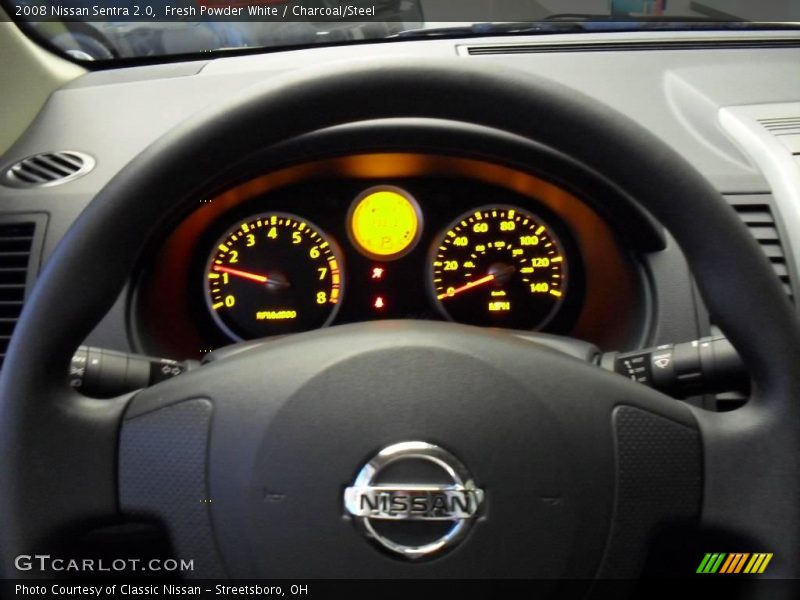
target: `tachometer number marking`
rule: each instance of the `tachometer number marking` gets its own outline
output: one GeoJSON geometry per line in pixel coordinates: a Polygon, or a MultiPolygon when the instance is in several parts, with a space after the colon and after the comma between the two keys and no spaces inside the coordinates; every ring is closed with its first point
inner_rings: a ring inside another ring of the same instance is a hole
{"type": "Polygon", "coordinates": [[[225,333],[234,339],[249,339],[322,327],[331,321],[340,301],[343,284],[336,247],[313,225],[296,216],[280,213],[270,213],[253,217],[226,232],[215,245],[207,267],[206,299],[213,318],[225,333]]]}

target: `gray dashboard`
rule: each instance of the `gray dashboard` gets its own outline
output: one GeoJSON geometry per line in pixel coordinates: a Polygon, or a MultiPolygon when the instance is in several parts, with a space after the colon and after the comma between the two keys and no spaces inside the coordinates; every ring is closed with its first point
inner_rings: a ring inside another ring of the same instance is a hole
{"type": "MultiPolygon", "coordinates": [[[[54,93],[31,127],[0,160],[0,167],[39,152],[70,149],[87,153],[96,158],[96,168],[85,176],[58,187],[22,190],[0,187],[0,214],[47,214],[47,229],[42,244],[42,265],[76,217],[106,183],[137,154],[190,115],[226,101],[248,87],[284,73],[331,61],[377,60],[389,56],[453,57],[457,60],[493,62],[500,69],[517,69],[547,77],[612,106],[646,127],[691,161],[732,202],[763,203],[772,208],[790,270],[790,286],[795,278],[791,247],[799,242],[786,236],[780,210],[771,197],[771,186],[758,167],[719,125],[719,110],[735,106],[796,102],[800,97],[800,37],[777,33],[767,38],[780,44],[760,43],[752,34],[731,33],[700,37],[691,33],[589,35],[577,36],[410,41],[321,48],[91,72],[54,93]]],[[[680,252],[670,240],[667,249],[648,257],[656,305],[652,343],[683,341],[709,333],[710,322],[697,298],[680,252]]],[[[122,350],[130,349],[124,295],[88,341],[92,344],[122,350]]]]}

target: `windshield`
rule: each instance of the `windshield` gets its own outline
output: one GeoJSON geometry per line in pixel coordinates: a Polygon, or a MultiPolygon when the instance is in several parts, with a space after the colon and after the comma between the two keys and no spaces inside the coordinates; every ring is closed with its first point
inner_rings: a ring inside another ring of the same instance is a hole
{"type": "Polygon", "coordinates": [[[132,60],[257,51],[272,48],[301,47],[322,44],[342,44],[370,40],[406,40],[419,38],[649,30],[771,29],[800,27],[800,3],[796,0],[0,0],[7,14],[42,44],[75,60],[108,64],[123,64],[132,60]]]}

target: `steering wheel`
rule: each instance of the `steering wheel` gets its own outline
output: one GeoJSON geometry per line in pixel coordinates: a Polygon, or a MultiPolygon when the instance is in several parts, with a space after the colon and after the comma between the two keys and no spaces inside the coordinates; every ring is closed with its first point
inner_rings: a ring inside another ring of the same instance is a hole
{"type": "Polygon", "coordinates": [[[166,526],[178,556],[194,560],[194,577],[474,577],[577,578],[637,576],[654,534],[684,525],[730,533],[740,546],[706,551],[774,552],[767,576],[800,577],[800,369],[800,332],[791,307],[762,252],[717,191],[682,157],[632,120],[577,92],[533,75],[460,61],[365,61],[304,71],[268,81],[222,106],[186,121],[143,152],[109,182],[76,221],[44,268],[20,318],[0,379],[0,514],[4,515],[0,546],[6,578],[27,575],[14,569],[15,556],[46,550],[79,525],[133,516],[156,518],[166,526]],[[69,388],[66,375],[72,353],[117,299],[143,246],[165,212],[201,191],[205,175],[259,150],[333,125],[396,117],[419,117],[477,124],[537,141],[602,173],[654,215],[671,232],[685,254],[707,306],[742,357],[753,379],[753,396],[744,407],[724,415],[700,410],[579,360],[501,332],[448,323],[397,321],[332,327],[256,345],[162,384],[111,400],[90,399],[69,388]],[[391,501],[422,496],[416,521],[386,519],[391,501]]]}

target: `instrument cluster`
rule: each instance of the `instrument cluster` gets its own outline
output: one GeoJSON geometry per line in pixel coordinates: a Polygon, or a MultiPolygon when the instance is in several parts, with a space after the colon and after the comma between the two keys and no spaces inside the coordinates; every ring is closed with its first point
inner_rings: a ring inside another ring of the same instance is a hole
{"type": "Polygon", "coordinates": [[[440,174],[397,177],[304,176],[250,182],[205,201],[179,223],[144,273],[132,305],[139,346],[194,355],[231,343],[300,332],[338,324],[391,319],[447,320],[477,326],[540,331],[591,338],[593,327],[585,313],[592,310],[597,319],[610,319],[604,312],[624,308],[625,303],[603,300],[610,290],[590,292],[587,283],[598,278],[628,297],[626,303],[635,302],[636,286],[630,265],[607,226],[576,199],[555,188],[540,186],[540,196],[509,186],[507,180],[440,174]],[[605,278],[587,277],[587,266],[605,263],[605,278]]]}
{"type": "MultiPolygon", "coordinates": [[[[357,193],[346,212],[347,239],[342,240],[304,216],[271,210],[240,218],[210,245],[206,269],[206,304],[215,323],[235,341],[315,329],[333,323],[345,301],[365,309],[362,318],[404,317],[408,312],[427,308],[418,298],[425,298],[445,318],[466,324],[536,330],[546,324],[564,304],[569,287],[570,265],[579,261],[565,252],[565,232],[559,235],[541,216],[510,202],[522,200],[496,189],[459,190],[461,195],[495,203],[450,216],[452,222],[442,228],[440,221],[450,211],[428,217],[433,231],[426,234],[424,212],[410,190],[439,195],[459,187],[453,182],[404,183],[409,189],[395,185],[377,185],[357,193]],[[353,264],[353,282],[349,282],[347,266],[353,264]],[[408,254],[417,252],[418,258],[412,261],[408,254]]],[[[300,188],[288,192],[298,197],[317,197],[326,191],[300,188]]],[[[329,219],[317,213],[315,221],[331,224],[329,219]]],[[[327,188],[340,187],[328,181],[327,188]]],[[[580,273],[577,263],[572,271],[580,273]]]]}

